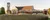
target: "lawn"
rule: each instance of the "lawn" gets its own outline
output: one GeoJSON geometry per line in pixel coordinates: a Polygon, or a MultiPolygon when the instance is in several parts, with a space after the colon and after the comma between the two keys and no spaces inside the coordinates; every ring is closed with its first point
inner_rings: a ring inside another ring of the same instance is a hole
{"type": "Polygon", "coordinates": [[[49,20],[50,20],[50,18],[48,19],[49,20]]]}

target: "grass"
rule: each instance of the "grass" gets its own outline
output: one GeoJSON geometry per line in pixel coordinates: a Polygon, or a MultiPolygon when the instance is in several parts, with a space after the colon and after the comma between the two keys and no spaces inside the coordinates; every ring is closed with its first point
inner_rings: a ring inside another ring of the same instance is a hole
{"type": "MultiPolygon", "coordinates": [[[[0,16],[0,18],[3,18],[1,19],[0,20],[30,20],[33,19],[31,20],[35,19],[36,20],[37,19],[38,20],[39,17],[43,17],[44,16],[36,15],[2,15],[4,16],[0,16]],[[37,17],[37,18],[36,19],[36,17],[37,17]]],[[[48,19],[49,20],[50,20],[50,18],[48,19]]]]}
{"type": "Polygon", "coordinates": [[[50,18],[47,19],[50,20],[50,18]]]}

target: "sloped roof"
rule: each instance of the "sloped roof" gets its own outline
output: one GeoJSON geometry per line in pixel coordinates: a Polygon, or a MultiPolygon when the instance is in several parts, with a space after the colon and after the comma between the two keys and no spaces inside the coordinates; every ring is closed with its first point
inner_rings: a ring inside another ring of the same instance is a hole
{"type": "Polygon", "coordinates": [[[22,10],[32,10],[32,7],[34,6],[24,6],[22,10]]]}

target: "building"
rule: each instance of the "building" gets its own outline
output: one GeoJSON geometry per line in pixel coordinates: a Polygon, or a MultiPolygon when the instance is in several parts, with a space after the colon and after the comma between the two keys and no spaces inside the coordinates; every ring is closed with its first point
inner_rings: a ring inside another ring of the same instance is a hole
{"type": "Polygon", "coordinates": [[[18,9],[18,13],[21,13],[22,11],[23,6],[14,6],[18,9]]]}
{"type": "Polygon", "coordinates": [[[34,10],[33,9],[33,6],[27,6],[17,7],[17,6],[15,7],[19,9],[18,10],[30,11],[34,10]]]}
{"type": "Polygon", "coordinates": [[[10,10],[10,2],[7,2],[7,10],[10,10]]]}
{"type": "Polygon", "coordinates": [[[16,5],[16,8],[18,8],[19,13],[23,13],[22,12],[26,13],[30,13],[30,15],[33,11],[31,10],[33,10],[33,6],[27,6],[17,7],[16,5]]]}
{"type": "Polygon", "coordinates": [[[25,6],[21,9],[25,11],[25,13],[30,14],[32,14],[33,10],[33,6],[25,6]]]}
{"type": "Polygon", "coordinates": [[[10,14],[11,13],[10,8],[10,2],[7,2],[7,13],[10,14]]]}

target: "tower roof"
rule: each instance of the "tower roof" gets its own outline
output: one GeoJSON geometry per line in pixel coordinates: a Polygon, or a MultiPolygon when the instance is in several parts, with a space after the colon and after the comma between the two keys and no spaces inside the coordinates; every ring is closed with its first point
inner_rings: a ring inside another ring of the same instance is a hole
{"type": "Polygon", "coordinates": [[[7,2],[7,4],[10,4],[10,2],[7,2]]]}

